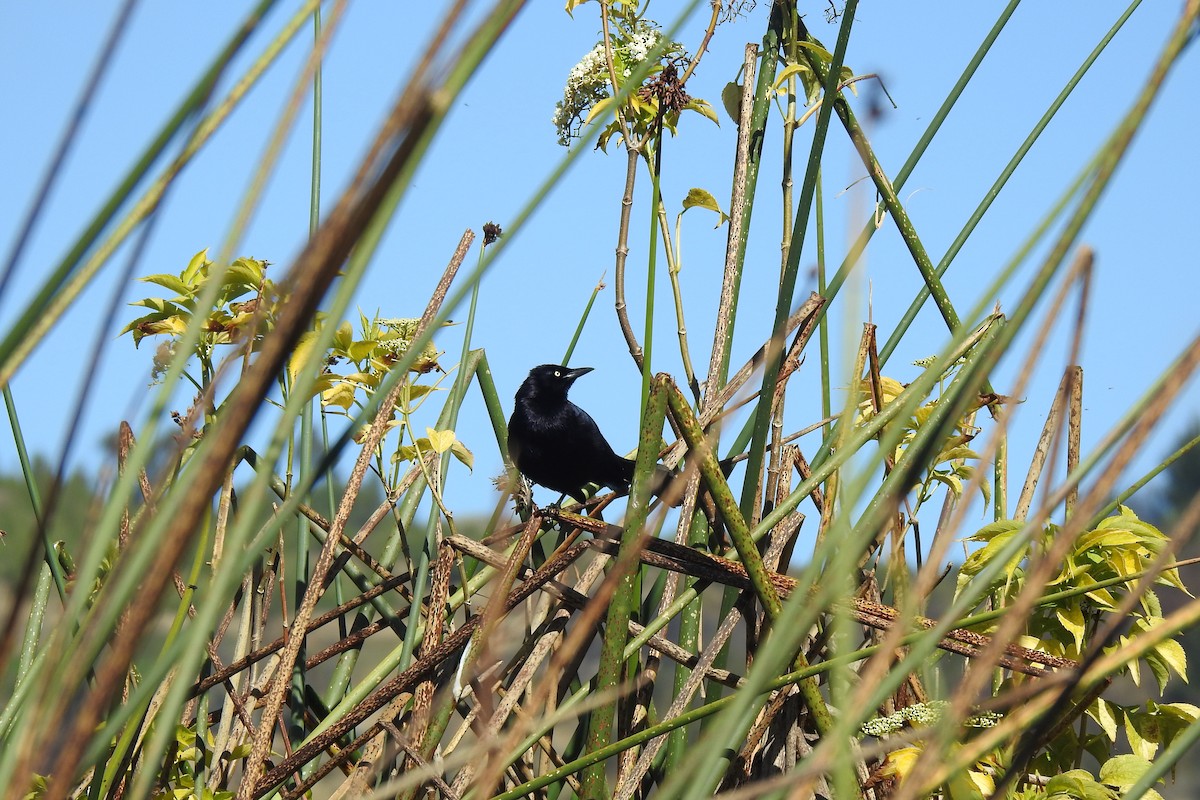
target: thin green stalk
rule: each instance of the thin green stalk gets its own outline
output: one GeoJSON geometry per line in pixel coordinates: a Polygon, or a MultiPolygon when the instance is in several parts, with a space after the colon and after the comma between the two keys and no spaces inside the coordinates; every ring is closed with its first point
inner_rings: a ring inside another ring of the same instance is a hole
{"type": "Polygon", "coordinates": [[[35,474],[29,459],[14,399],[9,384],[4,384],[2,390],[3,396],[13,435],[14,444],[28,493],[36,525],[35,529],[40,533],[44,555],[44,562],[48,567],[61,600],[66,601],[66,590],[65,579],[59,559],[44,523],[45,516],[42,501],[35,474]]]}
{"type": "Polygon", "coordinates": [[[589,317],[595,301],[599,293],[603,287],[603,278],[593,289],[586,304],[574,333],[565,353],[561,363],[564,365],[569,365],[571,357],[589,317]]]}
{"type": "Polygon", "coordinates": [[[1169,467],[1176,461],[1195,447],[1200,444],[1200,434],[1198,434],[1160,463],[1147,472],[1119,494],[1102,509],[1096,515],[1087,527],[1092,528],[1102,519],[1112,514],[1118,506],[1123,504],[1155,477],[1169,467]]]}
{"type": "MultiPolygon", "coordinates": [[[[772,331],[781,331],[790,313],[799,269],[799,262],[814,198],[816,181],[834,103],[828,102],[838,94],[838,78],[847,48],[858,0],[847,0],[842,15],[838,39],[823,87],[825,101],[818,112],[804,180],[802,186],[785,270],[779,288],[772,331]]],[[[758,478],[762,468],[770,424],[771,404],[782,363],[783,343],[781,336],[777,332],[770,341],[765,359],[759,398],[754,416],[752,437],[746,465],[746,477],[740,502],[743,518],[753,518],[758,501],[758,478]]]]}
{"type": "MultiPolygon", "coordinates": [[[[817,278],[817,293],[823,297],[827,297],[825,244],[824,234],[825,230],[823,192],[823,182],[818,171],[815,192],[815,227],[817,278]]],[[[821,407],[822,419],[830,419],[832,415],[832,398],[831,367],[829,351],[829,334],[827,317],[821,313],[818,324],[819,352],[821,371],[821,407]]],[[[823,427],[824,434],[827,438],[831,431],[831,422],[823,427]]]]}
{"type": "MultiPolygon", "coordinates": [[[[309,236],[314,236],[319,228],[320,211],[322,109],[322,61],[317,62],[313,71],[312,98],[312,149],[310,173],[309,236]]],[[[302,738],[304,729],[305,687],[307,683],[305,667],[306,649],[302,648],[293,669],[289,703],[289,737],[294,740],[302,738]]],[[[313,483],[307,478],[314,465],[314,448],[313,409],[321,404],[318,397],[303,406],[300,422],[300,467],[299,478],[301,483],[313,483]]],[[[293,596],[294,607],[298,607],[308,589],[310,571],[309,540],[306,521],[298,518],[296,532],[297,556],[295,590],[293,596]]],[[[313,10],[313,25],[314,47],[321,47],[322,37],[321,7],[317,5],[313,10]]],[[[342,580],[340,574],[335,580],[338,591],[342,580]]],[[[311,495],[306,494],[305,499],[311,501],[311,495]]],[[[328,692],[324,698],[328,706],[328,692]]],[[[330,509],[336,508],[331,502],[330,509]]]]}
{"type": "MultiPolygon", "coordinates": [[[[698,597],[685,605],[680,616],[678,642],[680,646],[693,653],[700,652],[700,642],[702,603],[698,597]]],[[[686,751],[688,735],[686,730],[676,729],[671,733],[663,750],[663,763],[657,773],[664,776],[672,774],[677,766],[681,763],[686,751]]],[[[689,529],[688,545],[701,548],[708,542],[709,530],[707,522],[702,514],[694,514],[689,529]]],[[[672,697],[679,697],[692,671],[681,664],[675,664],[672,691],[672,697]]]]}
{"type": "MultiPolygon", "coordinates": [[[[614,572],[607,578],[618,582],[609,607],[601,650],[599,669],[592,692],[603,696],[613,694],[622,678],[629,621],[637,602],[635,592],[636,556],[648,515],[650,498],[649,481],[654,471],[666,415],[669,391],[666,382],[656,379],[650,390],[642,423],[632,489],[621,541],[622,557],[618,557],[611,568],[614,572]]],[[[617,715],[617,697],[592,710],[587,737],[587,752],[603,749],[611,742],[614,719],[617,715]]],[[[581,797],[585,800],[602,800],[607,794],[604,767],[598,763],[585,771],[581,785],[581,797]]]]}
{"type": "MultiPolygon", "coordinates": [[[[68,252],[45,280],[36,295],[25,304],[21,316],[10,328],[10,332],[0,343],[0,386],[7,385],[17,369],[44,335],[59,319],[66,308],[94,275],[107,255],[93,250],[94,245],[139,184],[185,126],[194,113],[204,106],[219,79],[276,0],[260,0],[161,129],[133,166],[110,195],[68,252]],[[94,252],[88,264],[80,271],[80,263],[89,252],[94,252]]],[[[142,204],[142,219],[157,205],[157,197],[151,204],[142,204]]],[[[118,233],[127,234],[134,226],[126,225],[118,233]]],[[[194,151],[180,157],[190,158],[194,151]]]]}
{"type": "MultiPolygon", "coordinates": [[[[38,570],[38,576],[29,609],[29,613],[22,642],[14,684],[14,692],[18,691],[23,682],[28,678],[38,650],[50,589],[53,584],[51,569],[44,563],[38,570]]],[[[0,741],[5,738],[3,732],[0,732],[0,741]]]]}
{"type": "MultiPolygon", "coordinates": [[[[1064,86],[1038,121],[988,190],[970,217],[949,247],[933,272],[939,280],[949,268],[957,255],[1024,158],[1081,80],[1142,1],[1134,0],[1104,36],[1064,86]]],[[[887,362],[930,294],[929,285],[924,285],[881,349],[879,355],[881,365],[887,362]]],[[[895,187],[898,191],[903,182],[898,175],[895,187]]]]}
{"type": "Polygon", "coordinates": [[[658,208],[661,203],[661,191],[659,165],[661,157],[662,138],[661,125],[655,144],[655,162],[651,169],[652,187],[649,220],[650,227],[647,260],[645,319],[643,339],[642,384],[639,412],[639,420],[645,421],[653,374],[653,328],[655,301],[655,286],[658,244],[658,208]]]}

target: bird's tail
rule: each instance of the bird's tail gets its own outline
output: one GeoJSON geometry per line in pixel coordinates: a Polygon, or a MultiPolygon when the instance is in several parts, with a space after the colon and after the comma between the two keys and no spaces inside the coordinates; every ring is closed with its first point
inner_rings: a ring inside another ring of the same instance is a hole
{"type": "MultiPolygon", "coordinates": [[[[651,492],[653,496],[658,497],[672,507],[679,507],[682,503],[686,485],[683,471],[676,472],[661,464],[656,464],[655,471],[651,481],[651,492]]],[[[735,464],[735,459],[727,458],[720,462],[723,475],[728,478],[735,464]]],[[[628,480],[632,482],[635,461],[624,459],[628,466],[628,480]]]]}

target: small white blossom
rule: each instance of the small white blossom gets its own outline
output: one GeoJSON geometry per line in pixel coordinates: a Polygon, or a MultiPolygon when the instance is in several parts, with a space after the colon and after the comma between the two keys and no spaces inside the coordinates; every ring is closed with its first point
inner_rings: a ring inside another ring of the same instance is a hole
{"type": "MultiPolygon", "coordinates": [[[[603,43],[598,43],[569,72],[562,99],[556,105],[552,120],[558,133],[558,143],[568,147],[571,140],[579,136],[579,130],[592,107],[602,100],[611,96],[611,90],[603,43]]],[[[626,36],[619,31],[613,37],[614,58],[620,71],[621,79],[628,79],[660,42],[661,34],[649,21],[639,19],[633,31],[626,36]]],[[[671,56],[684,52],[682,46],[672,41],[662,55],[671,56]]]]}

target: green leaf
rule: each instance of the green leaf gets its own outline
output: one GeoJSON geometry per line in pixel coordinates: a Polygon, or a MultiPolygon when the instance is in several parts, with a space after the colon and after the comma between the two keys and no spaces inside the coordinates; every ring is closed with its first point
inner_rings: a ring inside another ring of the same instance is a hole
{"type": "Polygon", "coordinates": [[[938,461],[945,461],[959,459],[979,459],[979,455],[968,447],[962,446],[957,446],[939,454],[938,461]]]}
{"type": "Polygon", "coordinates": [[[1045,787],[1045,793],[1047,797],[1063,796],[1080,800],[1098,800],[1110,798],[1114,795],[1102,786],[1084,769],[1073,770],[1051,777],[1045,787]]]}
{"type": "Polygon", "coordinates": [[[471,471],[473,471],[474,461],[473,453],[464,445],[456,439],[451,448],[451,453],[471,471]]]}
{"type": "Polygon", "coordinates": [[[1083,551],[1088,549],[1106,547],[1112,548],[1123,547],[1140,544],[1142,539],[1128,530],[1106,530],[1101,527],[1080,536],[1075,546],[1076,551],[1083,551]]]}
{"type": "Polygon", "coordinates": [[[356,393],[356,386],[350,382],[341,380],[322,393],[321,397],[323,405],[340,407],[347,411],[353,407],[356,393]]]}
{"type": "Polygon", "coordinates": [[[775,81],[772,87],[772,92],[780,94],[785,91],[785,84],[791,77],[800,77],[807,78],[812,76],[812,72],[808,65],[803,63],[791,63],[778,73],[775,81]]]}
{"type": "Polygon", "coordinates": [[[265,277],[266,262],[250,258],[237,258],[226,272],[224,283],[244,286],[251,291],[256,291],[263,284],[265,277]]]}
{"type": "Polygon", "coordinates": [[[1132,708],[1125,716],[1123,727],[1132,753],[1143,759],[1152,759],[1157,749],[1159,736],[1157,726],[1148,722],[1146,713],[1132,708]]]}
{"type": "Polygon", "coordinates": [[[437,453],[442,454],[448,451],[457,439],[453,430],[437,430],[427,427],[426,429],[429,442],[432,447],[437,453]]]}
{"type": "Polygon", "coordinates": [[[1023,522],[1015,520],[1000,520],[986,525],[980,529],[974,534],[965,538],[965,541],[985,542],[990,540],[1001,534],[1010,533],[1020,530],[1024,526],[1023,522]]]}
{"type": "Polygon", "coordinates": [[[940,472],[933,472],[931,478],[946,485],[951,490],[955,497],[961,497],[962,493],[962,481],[955,474],[940,472]]]}
{"type": "Polygon", "coordinates": [[[193,256],[189,263],[180,276],[183,282],[189,286],[195,286],[198,280],[203,277],[205,267],[211,263],[208,259],[208,250],[205,248],[193,256]]]}
{"type": "Polygon", "coordinates": [[[735,82],[728,82],[722,91],[721,96],[723,105],[729,117],[733,120],[735,124],[739,122],[741,109],[742,85],[735,82]]]}
{"type": "Polygon", "coordinates": [[[1165,689],[1170,677],[1170,669],[1166,662],[1161,658],[1155,649],[1146,653],[1143,658],[1155,679],[1160,696],[1164,693],[1165,689]]]}
{"type": "Polygon", "coordinates": [[[178,276],[165,273],[160,273],[140,278],[140,281],[157,285],[167,289],[181,296],[187,296],[193,292],[178,276]]]}
{"type": "Polygon", "coordinates": [[[1082,652],[1086,625],[1082,609],[1077,602],[1071,602],[1065,606],[1061,605],[1055,608],[1055,614],[1061,626],[1072,635],[1077,652],[1082,652]]]}
{"type": "Polygon", "coordinates": [[[719,215],[719,219],[714,228],[719,227],[730,219],[721,209],[714,196],[706,190],[699,188],[691,188],[683,201],[681,215],[691,208],[700,208],[712,211],[719,215]]]}
{"type": "Polygon", "coordinates": [[[814,42],[804,41],[797,41],[797,45],[807,50],[818,60],[823,63],[827,64],[831,62],[832,56],[830,52],[814,42]]]}
{"type": "Polygon", "coordinates": [[[364,340],[351,342],[345,351],[348,358],[355,362],[361,362],[373,356],[379,344],[379,340],[364,340]]]}
{"type": "Polygon", "coordinates": [[[593,104],[586,118],[583,123],[585,127],[592,122],[592,120],[610,113],[611,109],[615,108],[615,98],[607,97],[593,104]]]}
{"type": "Polygon", "coordinates": [[[301,369],[307,364],[314,351],[319,335],[318,331],[310,330],[301,335],[288,361],[287,368],[290,380],[294,383],[297,379],[301,369]]]}
{"type": "Polygon", "coordinates": [[[1200,718],[1200,708],[1192,704],[1180,702],[1161,704],[1153,702],[1156,712],[1158,713],[1176,718],[1185,726],[1189,725],[1200,718]]]}
{"type": "Polygon", "coordinates": [[[1110,759],[1101,766],[1099,772],[1100,781],[1107,785],[1123,789],[1132,786],[1151,766],[1150,762],[1140,756],[1125,754],[1110,759]]]}
{"type": "Polygon", "coordinates": [[[683,108],[683,110],[697,113],[713,122],[719,127],[719,117],[711,105],[703,99],[693,98],[683,108]]]}
{"type": "Polygon", "coordinates": [[[983,773],[971,770],[959,770],[951,776],[946,785],[946,797],[950,800],[981,800],[992,797],[995,791],[994,783],[991,778],[983,773]]]}
{"type": "Polygon", "coordinates": [[[1110,741],[1115,742],[1119,723],[1119,715],[1122,719],[1124,714],[1120,707],[1100,697],[1093,706],[1088,709],[1088,714],[1101,728],[1110,741]]]}
{"type": "Polygon", "coordinates": [[[351,345],[353,341],[353,329],[350,321],[343,321],[337,328],[334,335],[332,344],[334,351],[345,353],[351,345]]]}

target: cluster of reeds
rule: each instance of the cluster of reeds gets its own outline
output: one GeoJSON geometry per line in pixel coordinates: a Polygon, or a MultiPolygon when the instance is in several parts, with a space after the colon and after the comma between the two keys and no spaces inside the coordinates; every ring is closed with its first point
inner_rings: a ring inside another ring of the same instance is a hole
{"type": "MultiPolygon", "coordinates": [[[[163,388],[141,428],[122,427],[119,474],[75,553],[44,536],[56,497],[30,492],[43,532],[6,616],[1,661],[15,678],[0,715],[0,785],[7,796],[92,797],[438,796],[447,798],[784,796],[871,797],[1143,797],[1200,735],[1194,706],[1119,703],[1107,694],[1114,678],[1149,668],[1159,692],[1173,672],[1186,677],[1186,655],[1175,639],[1200,618],[1200,600],[1165,611],[1153,586],[1183,587],[1174,556],[1185,536],[1155,529],[1122,504],[1141,486],[1116,483],[1200,359],[1200,341],[1193,342],[1090,453],[1080,446],[1081,371],[1068,366],[1018,495],[1009,497],[1008,420],[1042,349],[1035,343],[1017,386],[993,387],[989,376],[1023,329],[1042,342],[1074,294],[1085,308],[1092,255],[1078,236],[1200,16],[1200,4],[1190,1],[1126,117],[1007,262],[977,308],[957,306],[940,280],[991,201],[985,199],[940,262],[933,261],[897,194],[1013,10],[1006,9],[905,164],[892,175],[879,163],[846,95],[860,78],[843,64],[858,2],[846,0],[832,48],[812,37],[795,3],[774,2],[761,45],[747,45],[740,83],[724,100],[737,125],[729,206],[698,190],[682,204],[716,211],[729,233],[708,368],[698,373],[679,286],[678,237],[659,192],[661,155],[682,114],[717,115],[685,86],[724,12],[719,2],[693,55],[645,18],[639,3],[567,4],[598,16],[604,36],[591,57],[600,79],[572,74],[586,100],[559,106],[560,136],[580,140],[526,210],[503,227],[517,230],[567,164],[597,142],[628,154],[614,282],[620,326],[641,376],[642,420],[634,485],[622,516],[599,519],[605,495],[579,507],[533,507],[506,494],[482,529],[468,537],[443,497],[453,462],[477,458],[455,434],[464,397],[478,387],[504,453],[506,412],[471,326],[481,278],[505,244],[497,227],[485,228],[476,266],[460,272],[475,238],[468,230],[420,318],[342,321],[403,194],[454,99],[521,8],[520,0],[496,0],[461,47],[444,47],[458,9],[430,42],[348,188],[314,224],[307,246],[271,280],[260,260],[200,252],[178,273],[146,277],[155,288],[125,331],[136,341],[166,342],[155,358],[163,388]],[[897,227],[925,287],[885,342],[866,324],[853,364],[833,363],[826,316],[877,228],[875,216],[897,227]],[[826,137],[849,136],[879,196],[878,212],[827,273],[820,170],[826,137]],[[626,308],[629,225],[640,209],[657,238],[642,272],[652,300],[657,252],[665,255],[684,372],[678,378],[652,372],[653,314],[638,332],[626,308]],[[787,165],[778,295],[746,298],[739,288],[760,163],[776,156],[787,165]],[[945,320],[950,342],[905,385],[885,375],[888,361],[918,310],[931,298],[945,320]],[[790,381],[803,370],[819,370],[825,412],[800,434],[783,429],[790,381]],[[733,322],[749,309],[773,309],[773,334],[745,364],[733,363],[733,322]],[[650,501],[647,479],[660,457],[689,477],[678,513],[650,501]],[[458,366],[444,378],[433,336],[471,298],[458,366]],[[1040,245],[1040,257],[1017,302],[997,313],[989,302],[1040,245]],[[364,524],[348,524],[366,480],[382,484],[385,498],[364,524]],[[164,432],[167,400],[184,380],[194,387],[193,407],[164,432]],[[818,261],[818,292],[796,297],[802,252],[818,261]],[[247,447],[247,428],[259,414],[274,430],[265,453],[247,447]],[[976,531],[964,523],[971,498],[983,493],[993,522],[976,531]],[[325,480],[324,514],[313,489],[344,455],[354,463],[346,481],[325,480]],[[782,154],[762,150],[766,126],[782,125],[782,154]],[[940,503],[935,529],[923,539],[917,511],[940,503]],[[955,589],[931,611],[931,596],[945,578],[955,589]],[[739,461],[730,483],[719,459],[733,455],[739,461]]],[[[224,99],[208,93],[272,3],[263,0],[0,342],[0,380],[19,435],[8,382],[38,340],[131,235],[273,57],[271,48],[224,99]],[[204,113],[178,157],[163,166],[163,155],[197,110],[204,113]]],[[[302,3],[276,41],[287,41],[317,14],[316,44],[296,97],[309,86],[344,3],[321,22],[317,2],[302,3]]],[[[1195,530],[1200,502],[1191,503],[1177,530],[1195,530]]],[[[1035,137],[1074,86],[1073,79],[1030,136],[1035,137]]]]}

